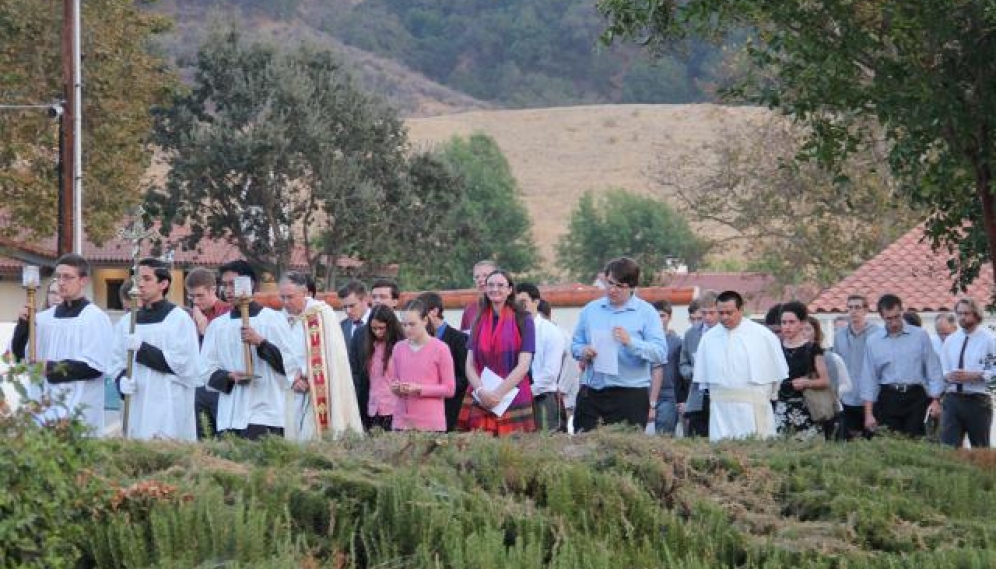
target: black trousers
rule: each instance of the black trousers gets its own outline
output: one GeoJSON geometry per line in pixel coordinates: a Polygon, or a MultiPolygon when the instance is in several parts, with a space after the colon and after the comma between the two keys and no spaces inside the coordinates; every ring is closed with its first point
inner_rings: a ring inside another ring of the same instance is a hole
{"type": "Polygon", "coordinates": [[[447,432],[455,432],[456,426],[460,410],[462,406],[467,387],[458,385],[453,397],[445,399],[444,406],[447,428],[447,432]]]}
{"type": "Polygon", "coordinates": [[[947,393],[944,397],[942,404],[941,426],[940,437],[942,443],[956,447],[961,447],[966,434],[973,449],[990,447],[990,434],[993,412],[993,402],[990,395],[978,393],[947,393]]]}
{"type": "Polygon", "coordinates": [[[703,393],[702,410],[693,412],[686,412],[685,417],[688,421],[686,436],[691,437],[709,437],[710,403],[709,392],[703,393]]]}
{"type": "Polygon", "coordinates": [[[609,387],[597,391],[582,385],[578,394],[574,418],[575,432],[591,431],[603,425],[625,423],[644,429],[647,425],[649,412],[649,389],[643,387],[637,388],[609,387]]]}
{"type": "Polygon", "coordinates": [[[851,440],[860,435],[868,439],[869,433],[865,430],[864,423],[864,407],[860,406],[842,405],[843,410],[839,418],[840,422],[840,426],[838,430],[838,439],[851,440]]]}
{"type": "Polygon", "coordinates": [[[214,437],[217,432],[216,415],[217,417],[218,399],[219,393],[215,391],[211,391],[204,387],[197,387],[195,391],[195,412],[197,440],[214,437]]]}
{"type": "Polygon", "coordinates": [[[284,429],[280,427],[266,426],[268,425],[249,424],[246,429],[234,429],[222,431],[220,434],[232,434],[240,438],[251,440],[258,440],[266,436],[271,436],[284,437],[284,429]]]}
{"type": "Polygon", "coordinates": [[[370,417],[370,429],[379,428],[385,432],[389,432],[392,430],[393,416],[376,415],[370,417]]]}
{"type": "Polygon", "coordinates": [[[560,431],[566,419],[562,401],[557,392],[548,392],[534,396],[533,405],[534,420],[536,425],[537,431],[548,431],[553,432],[560,431]]]}
{"type": "Polygon", "coordinates": [[[925,418],[929,403],[929,399],[923,386],[913,386],[905,392],[896,391],[883,384],[880,390],[877,403],[872,408],[879,425],[887,427],[893,431],[906,434],[915,437],[922,437],[926,435],[925,418]]]}

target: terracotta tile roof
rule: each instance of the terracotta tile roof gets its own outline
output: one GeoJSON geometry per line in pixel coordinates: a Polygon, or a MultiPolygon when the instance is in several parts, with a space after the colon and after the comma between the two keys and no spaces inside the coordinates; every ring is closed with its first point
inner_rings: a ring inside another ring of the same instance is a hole
{"type": "MultiPolygon", "coordinates": [[[[243,258],[234,242],[220,239],[202,239],[194,249],[188,249],[180,247],[180,240],[191,233],[187,227],[175,227],[163,241],[162,249],[172,248],[174,252],[173,262],[177,266],[201,266],[216,267],[229,261],[243,258]]],[[[100,264],[130,264],[132,259],[131,244],[120,238],[114,237],[99,246],[87,239],[83,243],[83,256],[93,263],[100,264]]],[[[3,240],[5,244],[54,260],[56,256],[56,238],[53,236],[29,243],[16,240],[3,240]]],[[[306,270],[308,267],[303,248],[298,248],[293,252],[290,268],[306,270]]],[[[142,255],[151,254],[152,244],[147,240],[142,243],[142,255]]],[[[0,261],[0,271],[6,268],[5,261],[0,261]]],[[[17,267],[21,266],[19,261],[11,259],[17,267]]]]}
{"type": "Polygon", "coordinates": [[[21,261],[4,256],[0,256],[0,273],[9,274],[20,274],[21,271],[24,264],[21,261]]]}
{"type": "MultiPolygon", "coordinates": [[[[555,307],[580,307],[595,299],[606,295],[604,290],[594,286],[575,284],[566,284],[562,285],[540,286],[541,296],[555,307]]],[[[637,294],[640,298],[649,302],[666,299],[674,305],[686,305],[692,300],[695,291],[690,287],[640,287],[637,294]]],[[[480,294],[474,289],[457,289],[459,290],[437,291],[443,299],[444,307],[452,309],[464,307],[478,300],[480,294]]],[[[257,300],[277,309],[281,306],[278,295],[274,292],[256,293],[257,300]]],[[[341,307],[341,303],[334,292],[321,292],[318,297],[337,309],[341,307]]],[[[399,307],[420,294],[420,292],[402,292],[399,299],[399,307]]]]}
{"type": "MultiPolygon", "coordinates": [[[[844,280],[820,293],[809,305],[810,310],[817,312],[846,312],[846,297],[850,294],[864,294],[873,305],[882,294],[891,293],[898,295],[907,309],[930,312],[953,309],[955,303],[962,295],[951,295],[950,290],[952,279],[949,275],[946,263],[950,257],[944,252],[934,252],[925,238],[922,226],[917,226],[859,268],[844,280]]],[[[991,264],[985,263],[978,278],[965,292],[984,306],[989,302],[994,283],[991,264]]]]}

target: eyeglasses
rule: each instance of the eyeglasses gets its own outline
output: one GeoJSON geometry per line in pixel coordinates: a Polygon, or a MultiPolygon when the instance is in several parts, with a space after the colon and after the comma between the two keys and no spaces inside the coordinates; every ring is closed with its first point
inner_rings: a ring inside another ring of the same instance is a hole
{"type": "Polygon", "coordinates": [[[629,284],[620,283],[615,281],[611,279],[606,279],[606,283],[608,287],[613,289],[620,290],[626,290],[630,288],[629,284]]]}

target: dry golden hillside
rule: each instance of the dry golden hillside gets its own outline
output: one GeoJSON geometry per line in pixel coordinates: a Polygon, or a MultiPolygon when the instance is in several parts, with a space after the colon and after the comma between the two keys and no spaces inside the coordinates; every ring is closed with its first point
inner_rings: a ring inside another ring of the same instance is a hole
{"type": "MultiPolygon", "coordinates": [[[[426,146],[442,142],[453,136],[483,132],[493,137],[508,159],[534,223],[534,234],[548,270],[552,270],[555,242],[566,230],[569,214],[583,191],[617,187],[669,199],[670,191],[653,182],[661,164],[675,163],[684,156],[708,154],[724,126],[756,122],[767,116],[769,111],[763,109],[702,104],[698,105],[612,105],[513,110],[478,111],[407,120],[412,144],[426,146]]],[[[713,234],[718,229],[699,226],[700,231],[713,234]]]]}

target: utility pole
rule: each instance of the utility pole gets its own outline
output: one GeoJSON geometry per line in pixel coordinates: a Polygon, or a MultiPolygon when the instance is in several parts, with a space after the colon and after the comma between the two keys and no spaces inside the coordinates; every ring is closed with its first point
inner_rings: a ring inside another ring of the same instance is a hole
{"type": "Polygon", "coordinates": [[[61,160],[59,202],[59,218],[57,240],[57,252],[60,256],[69,252],[82,253],[81,172],[81,93],[79,0],[63,0],[63,18],[61,50],[63,67],[63,95],[65,115],[61,117],[60,140],[60,152],[61,160]]]}

